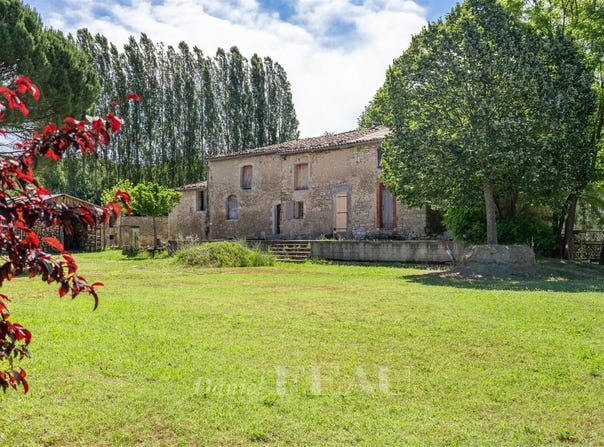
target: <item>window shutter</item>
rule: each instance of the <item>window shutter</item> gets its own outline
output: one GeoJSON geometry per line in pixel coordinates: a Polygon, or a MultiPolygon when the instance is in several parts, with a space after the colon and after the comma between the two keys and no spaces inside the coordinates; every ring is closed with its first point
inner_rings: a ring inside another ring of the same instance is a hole
{"type": "Polygon", "coordinates": [[[347,211],[348,195],[344,194],[338,194],[336,197],[336,232],[347,232],[348,209],[347,211]]]}
{"type": "Polygon", "coordinates": [[[286,219],[289,220],[293,219],[294,217],[294,212],[295,202],[293,201],[287,201],[286,204],[286,219]]]}
{"type": "Polygon", "coordinates": [[[294,168],[294,189],[299,190],[308,189],[308,183],[309,185],[308,176],[308,163],[303,163],[299,164],[296,164],[294,168]]]}
{"type": "Polygon", "coordinates": [[[253,168],[251,165],[247,165],[242,167],[241,172],[241,188],[244,189],[251,189],[252,187],[253,168]]]}

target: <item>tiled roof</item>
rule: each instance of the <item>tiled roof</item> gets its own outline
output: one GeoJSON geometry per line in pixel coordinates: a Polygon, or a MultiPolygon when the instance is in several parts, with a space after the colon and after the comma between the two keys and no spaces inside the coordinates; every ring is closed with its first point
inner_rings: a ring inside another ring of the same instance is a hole
{"type": "Polygon", "coordinates": [[[185,185],[175,188],[173,188],[177,191],[184,191],[195,190],[206,189],[207,187],[207,182],[205,181],[201,181],[203,182],[199,182],[191,184],[185,185]]]}
{"type": "Polygon", "coordinates": [[[375,127],[316,137],[287,141],[285,142],[229,154],[220,154],[211,158],[215,159],[232,158],[236,157],[278,153],[279,154],[286,154],[307,152],[328,150],[342,148],[364,143],[378,142],[383,140],[391,131],[383,126],[375,126],[375,127]]]}

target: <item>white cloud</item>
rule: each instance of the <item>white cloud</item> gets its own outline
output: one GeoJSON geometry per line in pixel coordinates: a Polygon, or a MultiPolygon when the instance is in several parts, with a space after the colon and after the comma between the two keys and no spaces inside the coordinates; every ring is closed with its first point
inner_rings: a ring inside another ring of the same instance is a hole
{"type": "Polygon", "coordinates": [[[256,52],[261,56],[269,56],[284,67],[290,81],[302,136],[317,136],[326,131],[344,131],[356,128],[356,120],[383,80],[388,65],[408,46],[411,36],[416,33],[426,24],[425,11],[411,0],[366,0],[362,3],[351,0],[297,0],[294,14],[288,23],[280,20],[278,14],[263,11],[257,0],[166,0],[160,5],[152,5],[150,0],[133,0],[131,7],[107,0],[102,4],[115,13],[115,19],[93,17],[92,9],[100,4],[95,0],[65,0],[65,10],[43,19],[46,24],[66,32],[72,32],[81,27],[87,27],[90,32],[103,34],[120,47],[131,34],[146,33],[153,41],[174,45],[183,40],[202,49],[206,55],[213,55],[218,46],[227,49],[236,44],[247,58],[256,52]],[[334,36],[333,30],[357,29],[354,33],[334,36]]]}

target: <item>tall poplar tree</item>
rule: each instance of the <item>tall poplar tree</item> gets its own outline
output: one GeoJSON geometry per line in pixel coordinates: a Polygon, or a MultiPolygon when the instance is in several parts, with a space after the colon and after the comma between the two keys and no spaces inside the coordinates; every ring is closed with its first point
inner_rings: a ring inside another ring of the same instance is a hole
{"type": "Polygon", "coordinates": [[[91,36],[87,30],[79,30],[76,40],[81,49],[90,56],[95,69],[100,73],[102,91],[91,113],[100,115],[111,103],[126,120],[126,124],[107,149],[104,157],[97,161],[76,157],[62,164],[64,175],[53,179],[58,182],[63,178],[73,178],[66,183],[70,193],[80,196],[95,197],[121,179],[127,179],[135,183],[146,181],[158,182],[164,186],[172,187],[203,180],[207,174],[207,157],[220,153],[232,152],[298,137],[298,126],[289,83],[284,69],[272,60],[254,55],[250,63],[235,46],[228,51],[219,48],[214,57],[206,57],[201,50],[182,41],[177,48],[155,43],[144,34],[137,39],[131,37],[121,52],[102,35],[91,36]],[[121,101],[132,91],[145,99],[142,103],[121,101]],[[77,178],[97,179],[84,186],[77,178]],[[267,66],[272,75],[266,76],[267,66]]]}

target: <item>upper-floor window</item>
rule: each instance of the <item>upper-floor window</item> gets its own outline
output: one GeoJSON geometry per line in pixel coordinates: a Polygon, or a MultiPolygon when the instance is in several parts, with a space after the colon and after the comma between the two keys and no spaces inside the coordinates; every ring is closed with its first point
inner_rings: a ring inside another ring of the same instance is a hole
{"type": "Polygon", "coordinates": [[[233,220],[238,219],[238,200],[236,196],[232,195],[227,198],[227,220],[233,220]]]}
{"type": "Polygon", "coordinates": [[[252,187],[253,169],[252,165],[246,165],[241,168],[241,189],[251,189],[252,187]]]}
{"type": "Polygon", "coordinates": [[[308,189],[309,182],[309,178],[308,163],[300,163],[295,165],[294,170],[294,190],[301,190],[308,189]]]}
{"type": "Polygon", "coordinates": [[[378,168],[382,168],[382,164],[383,150],[381,146],[377,148],[377,166],[378,168]]]}

